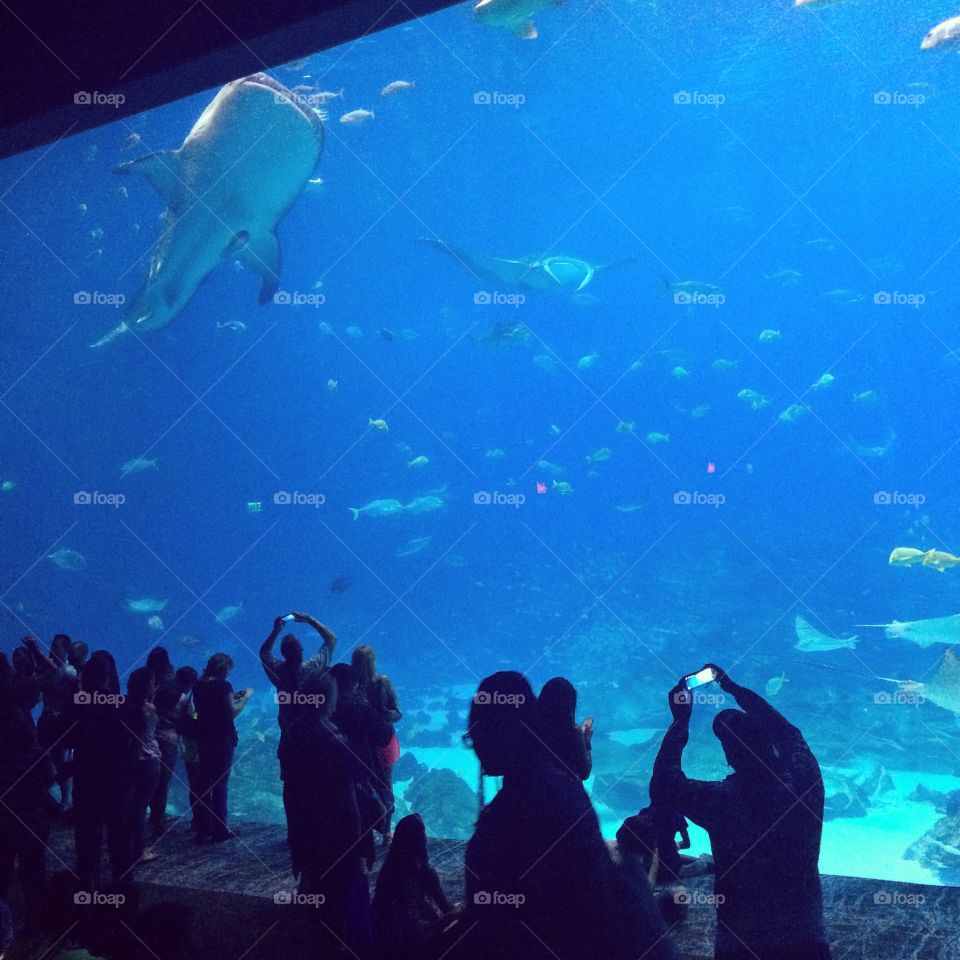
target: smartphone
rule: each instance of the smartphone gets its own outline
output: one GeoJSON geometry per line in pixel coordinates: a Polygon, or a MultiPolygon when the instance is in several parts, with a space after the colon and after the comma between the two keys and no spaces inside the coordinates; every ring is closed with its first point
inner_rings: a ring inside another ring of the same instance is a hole
{"type": "Polygon", "coordinates": [[[687,690],[693,689],[716,680],[716,673],[712,667],[705,667],[697,672],[683,677],[681,681],[682,687],[687,690]]]}
{"type": "Polygon", "coordinates": [[[281,618],[284,622],[288,622],[293,620],[295,619],[294,614],[290,613],[290,614],[285,615],[281,618]]]}
{"type": "Polygon", "coordinates": [[[593,729],[594,723],[594,717],[586,717],[583,722],[583,728],[585,732],[593,729]]]}

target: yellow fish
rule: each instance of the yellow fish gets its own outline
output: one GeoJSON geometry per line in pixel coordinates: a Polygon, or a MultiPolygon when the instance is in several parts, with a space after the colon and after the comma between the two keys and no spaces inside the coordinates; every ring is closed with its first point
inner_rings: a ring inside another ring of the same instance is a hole
{"type": "Polygon", "coordinates": [[[942,573],[947,569],[960,564],[960,558],[949,553],[932,549],[924,554],[923,566],[928,566],[942,573]]]}
{"type": "Polygon", "coordinates": [[[382,432],[388,431],[388,425],[385,419],[380,418],[378,419],[374,419],[368,418],[368,426],[373,428],[382,432]]]}
{"type": "Polygon", "coordinates": [[[912,566],[916,564],[924,562],[925,552],[915,548],[903,547],[898,547],[893,550],[890,555],[887,563],[892,566],[912,566]]]}

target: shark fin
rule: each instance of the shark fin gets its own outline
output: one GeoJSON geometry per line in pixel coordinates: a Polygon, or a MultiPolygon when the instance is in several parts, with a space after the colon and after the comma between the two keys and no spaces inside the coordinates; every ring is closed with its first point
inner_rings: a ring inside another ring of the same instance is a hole
{"type": "Polygon", "coordinates": [[[527,20],[526,22],[518,26],[515,32],[521,39],[528,40],[536,39],[538,35],[536,27],[532,20],[527,20]]]}
{"type": "Polygon", "coordinates": [[[152,184],[169,207],[175,207],[183,194],[183,178],[181,174],[179,154],[174,151],[160,151],[143,156],[135,160],[127,161],[114,168],[114,173],[123,174],[134,172],[141,174],[152,184]]]}
{"type": "Polygon", "coordinates": [[[248,268],[255,272],[262,278],[263,284],[257,301],[262,305],[271,301],[278,287],[280,270],[280,251],[279,242],[275,234],[271,231],[257,236],[249,236],[238,252],[238,259],[248,268]]]}
{"type": "Polygon", "coordinates": [[[119,325],[97,340],[89,345],[90,348],[98,348],[106,345],[125,334],[130,330],[126,322],[121,322],[119,325]]]}

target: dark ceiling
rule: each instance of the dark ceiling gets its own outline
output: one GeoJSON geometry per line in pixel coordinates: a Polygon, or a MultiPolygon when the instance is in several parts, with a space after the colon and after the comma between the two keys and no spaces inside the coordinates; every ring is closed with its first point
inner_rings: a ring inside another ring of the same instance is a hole
{"type": "Polygon", "coordinates": [[[63,0],[8,0],[0,5],[0,50],[6,81],[0,101],[0,156],[8,156],[219,85],[238,77],[281,64],[452,5],[449,0],[175,0],[150,0],[88,3],[63,0]]]}

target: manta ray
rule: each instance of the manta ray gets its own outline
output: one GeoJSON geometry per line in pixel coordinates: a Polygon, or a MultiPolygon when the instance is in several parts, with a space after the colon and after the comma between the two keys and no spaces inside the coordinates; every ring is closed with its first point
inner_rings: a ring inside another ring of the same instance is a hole
{"type": "Polygon", "coordinates": [[[177,150],[156,152],[118,166],[117,174],[140,173],[155,187],[167,205],[162,231],[151,260],[147,280],[126,308],[122,323],[90,346],[100,347],[125,333],[157,329],[170,323],[184,308],[205,278],[225,259],[237,259],[262,277],[261,304],[271,301],[278,284],[281,251],[274,230],[308,183],[322,151],[324,135],[322,114],[272,78],[260,72],[226,84],[210,102],[177,150]]]}
{"type": "Polygon", "coordinates": [[[421,242],[429,244],[446,253],[479,278],[507,288],[521,290],[542,290],[565,293],[580,294],[600,272],[635,262],[635,257],[626,257],[604,264],[595,265],[581,259],[564,255],[555,255],[537,258],[510,259],[474,253],[435,238],[421,238],[421,242]]]}

